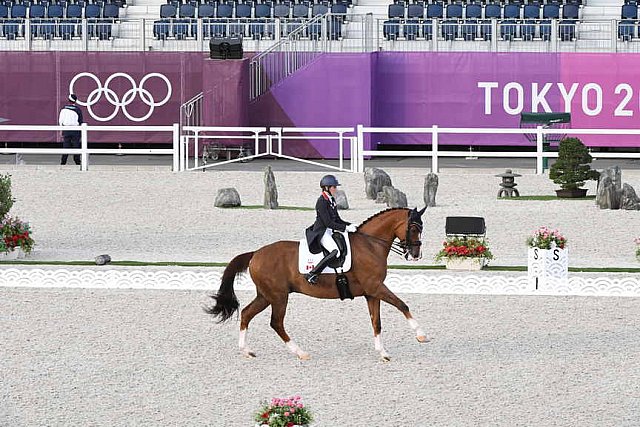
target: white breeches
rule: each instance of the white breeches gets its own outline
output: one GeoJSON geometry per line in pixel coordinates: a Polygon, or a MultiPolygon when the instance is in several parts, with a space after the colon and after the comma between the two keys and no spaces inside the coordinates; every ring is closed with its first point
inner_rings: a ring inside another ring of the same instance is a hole
{"type": "Polygon", "coordinates": [[[333,232],[333,230],[327,228],[325,232],[320,241],[322,247],[326,249],[330,252],[334,250],[338,251],[337,252],[337,254],[338,258],[340,256],[340,252],[337,244],[333,238],[332,236],[333,232]]]}

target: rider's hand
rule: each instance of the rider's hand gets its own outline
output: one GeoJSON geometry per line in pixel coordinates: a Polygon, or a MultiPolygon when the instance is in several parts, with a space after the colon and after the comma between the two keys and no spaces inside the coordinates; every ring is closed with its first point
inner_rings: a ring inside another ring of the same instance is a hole
{"type": "Polygon", "coordinates": [[[357,227],[353,224],[350,224],[346,226],[346,231],[352,233],[356,232],[357,231],[357,227]]]}

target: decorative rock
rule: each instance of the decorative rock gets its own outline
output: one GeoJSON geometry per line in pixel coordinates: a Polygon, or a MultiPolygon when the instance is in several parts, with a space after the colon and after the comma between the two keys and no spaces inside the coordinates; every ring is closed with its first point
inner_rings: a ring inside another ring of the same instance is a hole
{"type": "Polygon", "coordinates": [[[108,254],[104,254],[96,257],[95,260],[96,265],[105,265],[111,262],[111,258],[108,254]]]}
{"type": "Polygon", "coordinates": [[[640,197],[638,197],[633,187],[626,183],[623,186],[620,201],[620,208],[627,210],[640,210],[640,197]]]}
{"type": "Polygon", "coordinates": [[[604,169],[600,174],[597,190],[596,203],[601,209],[620,209],[620,200],[622,191],[621,176],[621,171],[618,165],[604,169]]]}
{"type": "Polygon", "coordinates": [[[346,194],[343,190],[337,190],[336,194],[335,195],[336,206],[338,210],[348,210],[349,206],[346,194]]]}
{"type": "Polygon", "coordinates": [[[407,199],[405,194],[399,190],[390,186],[384,186],[382,192],[384,195],[384,199],[388,207],[393,208],[403,208],[408,206],[407,199]]]}
{"type": "Polygon", "coordinates": [[[265,209],[278,209],[278,194],[276,185],[275,178],[270,165],[268,165],[264,170],[264,182],[265,186],[264,201],[263,205],[265,209]]]}
{"type": "Polygon", "coordinates": [[[235,188],[223,188],[219,190],[215,200],[214,205],[216,207],[228,208],[229,207],[237,207],[241,206],[241,203],[239,194],[235,188]]]}
{"type": "Polygon", "coordinates": [[[424,187],[423,196],[426,207],[432,207],[436,206],[436,195],[438,187],[439,179],[436,173],[428,173],[424,181],[424,187]]]}
{"type": "Polygon", "coordinates": [[[373,167],[375,168],[366,168],[364,173],[365,185],[365,191],[367,199],[376,200],[379,192],[383,191],[383,186],[388,186],[392,187],[391,179],[387,173],[381,169],[373,167]]]}

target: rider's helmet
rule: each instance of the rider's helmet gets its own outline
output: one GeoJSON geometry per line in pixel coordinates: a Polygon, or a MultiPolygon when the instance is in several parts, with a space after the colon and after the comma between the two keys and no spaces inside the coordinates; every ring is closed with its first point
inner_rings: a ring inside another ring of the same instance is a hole
{"type": "Polygon", "coordinates": [[[333,175],[326,175],[321,179],[320,183],[320,187],[340,186],[341,185],[338,181],[337,178],[333,175]]]}

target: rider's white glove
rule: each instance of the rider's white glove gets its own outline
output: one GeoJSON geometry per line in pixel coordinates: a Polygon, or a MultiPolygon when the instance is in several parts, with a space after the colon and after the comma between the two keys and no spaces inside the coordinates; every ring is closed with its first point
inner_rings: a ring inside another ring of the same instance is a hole
{"type": "Polygon", "coordinates": [[[350,224],[346,226],[346,231],[352,233],[356,232],[357,231],[357,227],[353,224],[350,224]]]}

